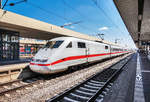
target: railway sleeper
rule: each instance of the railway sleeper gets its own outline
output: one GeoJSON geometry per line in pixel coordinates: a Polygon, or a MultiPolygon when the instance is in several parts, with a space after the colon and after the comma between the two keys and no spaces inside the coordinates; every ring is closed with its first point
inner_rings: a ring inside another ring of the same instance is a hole
{"type": "MultiPolygon", "coordinates": [[[[56,99],[56,102],[83,102],[87,102],[89,100],[96,100],[97,102],[101,102],[106,94],[107,94],[112,86],[115,79],[117,77],[121,70],[118,69],[120,69],[127,63],[127,59],[126,61],[124,61],[124,65],[116,66],[120,68],[116,69],[112,69],[111,67],[90,78],[84,82],[75,87],[70,90],[65,93],[67,94],[62,94],[62,97],[59,97],[59,96],[55,98],[54,99],[56,99]]],[[[53,99],[52,99],[53,100],[49,100],[46,102],[55,102],[53,99]]],[[[123,62],[123,61],[119,61],[122,62],[123,62]]],[[[114,65],[115,66],[118,64],[114,65]]]]}

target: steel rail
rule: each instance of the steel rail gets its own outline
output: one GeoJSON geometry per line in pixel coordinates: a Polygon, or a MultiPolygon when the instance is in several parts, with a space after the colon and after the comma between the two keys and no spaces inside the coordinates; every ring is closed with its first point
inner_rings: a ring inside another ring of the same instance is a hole
{"type": "MultiPolygon", "coordinates": [[[[38,80],[30,83],[26,83],[20,86],[13,88],[7,89],[3,91],[0,92],[0,96],[4,95],[5,94],[16,90],[21,89],[25,87],[30,86],[36,83],[39,83],[44,80],[38,80]]],[[[9,83],[8,81],[8,83],[4,83],[2,84],[3,86],[11,83],[12,84],[16,82],[19,82],[20,81],[21,84],[22,80],[16,80],[17,81],[13,81],[9,83]]]]}
{"type": "Polygon", "coordinates": [[[11,84],[17,82],[22,81],[19,79],[11,81],[10,82],[0,83],[0,88],[2,86],[11,84]]]}
{"type": "MultiPolygon", "coordinates": [[[[78,84],[67,90],[62,93],[61,93],[54,97],[50,99],[46,100],[46,102],[54,102],[58,101],[62,99],[66,96],[68,95],[83,85],[89,81],[93,78],[98,76],[100,74],[108,69],[109,69],[116,65],[120,63],[124,60],[125,60],[130,56],[127,56],[127,57],[117,62],[106,69],[104,69],[101,73],[101,71],[94,75],[93,75],[86,80],[78,84]]],[[[119,70],[114,73],[113,74],[111,77],[109,77],[103,86],[103,87],[100,88],[91,98],[86,101],[89,102],[93,102],[93,99],[94,101],[101,92],[102,94],[102,89],[103,91],[106,87],[112,80],[114,78],[119,74],[120,71],[121,73],[122,68],[126,65],[131,58],[131,56],[120,68],[119,66],[119,70]]]]}
{"type": "Polygon", "coordinates": [[[99,91],[95,93],[87,102],[94,102],[96,99],[103,91],[111,81],[113,81],[114,78],[119,75],[119,72],[120,74],[122,70],[125,65],[130,61],[131,57],[130,57],[127,62],[124,62],[126,63],[122,65],[120,69],[113,74],[107,81],[104,85],[100,90],[97,90],[99,91]]]}

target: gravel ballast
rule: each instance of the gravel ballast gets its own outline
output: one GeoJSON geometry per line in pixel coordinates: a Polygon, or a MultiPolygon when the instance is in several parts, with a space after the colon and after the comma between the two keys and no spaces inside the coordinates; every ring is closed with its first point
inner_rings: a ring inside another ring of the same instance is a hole
{"type": "Polygon", "coordinates": [[[48,80],[47,80],[35,85],[32,87],[28,89],[21,90],[18,92],[17,92],[9,97],[4,98],[4,101],[19,102],[43,102],[47,99],[51,98],[56,95],[75,85],[85,80],[89,77],[98,72],[103,70],[103,69],[107,68],[121,59],[129,55],[123,55],[125,56],[115,58],[110,60],[105,61],[95,65],[89,67],[84,69],[75,71],[76,72],[71,73],[61,76],[48,80]]]}

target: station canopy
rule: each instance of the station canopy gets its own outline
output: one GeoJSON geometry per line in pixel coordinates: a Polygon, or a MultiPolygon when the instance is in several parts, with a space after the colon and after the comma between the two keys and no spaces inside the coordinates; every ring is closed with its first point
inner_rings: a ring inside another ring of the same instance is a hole
{"type": "MultiPolygon", "coordinates": [[[[84,34],[67,29],[47,23],[37,20],[27,17],[14,13],[0,9],[0,29],[3,29],[15,31],[19,32],[21,38],[22,37],[27,38],[31,38],[43,40],[49,40],[56,37],[67,36],[79,38],[89,40],[102,42],[108,44],[117,45],[117,44],[103,40],[100,39],[96,37],[90,36],[86,34],[84,34]]],[[[118,46],[120,46],[119,44],[118,46]]]]}
{"type": "Polygon", "coordinates": [[[0,28],[2,29],[6,29],[15,31],[19,32],[21,37],[30,38],[45,40],[48,40],[52,38],[63,36],[71,36],[84,39],[93,40],[101,40],[95,37],[89,36],[88,35],[79,33],[68,29],[62,28],[61,27],[50,24],[37,20],[27,17],[14,13],[0,9],[0,28]]]}
{"type": "Polygon", "coordinates": [[[149,42],[150,40],[150,0],[114,0],[114,2],[124,22],[130,34],[134,41],[137,46],[138,47],[142,46],[142,43],[140,42],[149,42]]]}

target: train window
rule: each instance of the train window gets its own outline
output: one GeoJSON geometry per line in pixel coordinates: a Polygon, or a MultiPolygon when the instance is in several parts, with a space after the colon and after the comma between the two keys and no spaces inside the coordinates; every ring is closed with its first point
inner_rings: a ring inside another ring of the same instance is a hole
{"type": "Polygon", "coordinates": [[[62,41],[56,41],[56,42],[53,46],[52,48],[57,48],[64,42],[62,41]]]}
{"type": "Polygon", "coordinates": [[[105,49],[108,49],[108,46],[105,46],[105,49]]]}
{"type": "Polygon", "coordinates": [[[61,41],[51,41],[47,42],[47,44],[42,48],[57,48],[63,43],[62,39],[61,41]]]}
{"type": "Polygon", "coordinates": [[[78,42],[78,48],[86,48],[86,47],[85,43],[81,42],[78,42]]]}
{"type": "Polygon", "coordinates": [[[72,42],[70,42],[67,46],[66,48],[72,48],[72,42]]]}

